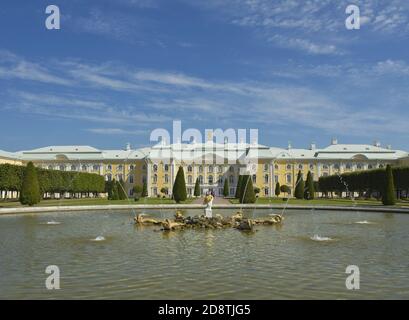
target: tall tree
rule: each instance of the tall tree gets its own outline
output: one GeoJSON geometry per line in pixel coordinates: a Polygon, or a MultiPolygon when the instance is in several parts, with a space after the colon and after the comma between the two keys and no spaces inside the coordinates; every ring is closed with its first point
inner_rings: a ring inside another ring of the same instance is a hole
{"type": "Polygon", "coordinates": [[[40,202],[41,198],[39,180],[38,182],[37,172],[32,162],[29,162],[26,167],[24,173],[21,189],[20,196],[20,203],[31,206],[40,202]]]}
{"type": "Polygon", "coordinates": [[[255,194],[251,176],[249,175],[244,175],[242,179],[241,193],[240,198],[240,203],[255,203],[256,201],[256,196],[255,194]]]}
{"type": "Polygon", "coordinates": [[[200,187],[199,178],[197,178],[195,183],[194,192],[194,196],[196,197],[200,197],[201,195],[200,187]]]}
{"type": "Polygon", "coordinates": [[[304,197],[307,200],[313,200],[315,197],[315,187],[313,177],[311,172],[309,171],[308,170],[307,178],[305,186],[304,197]]]}
{"type": "Polygon", "coordinates": [[[280,184],[278,181],[275,186],[275,194],[278,198],[279,197],[281,192],[280,188],[281,190],[280,184]]]}
{"type": "Polygon", "coordinates": [[[298,173],[297,177],[295,190],[294,195],[297,199],[303,199],[304,197],[304,188],[305,186],[301,170],[298,173]]]}
{"type": "Polygon", "coordinates": [[[177,173],[175,181],[173,186],[173,190],[172,192],[174,200],[178,203],[187,199],[187,195],[185,178],[184,171],[182,166],[180,166],[177,173]]]}
{"type": "Polygon", "coordinates": [[[394,179],[392,169],[390,165],[387,165],[385,172],[384,186],[382,194],[382,203],[385,205],[395,205],[396,203],[396,196],[394,184],[394,179]]]}
{"type": "Polygon", "coordinates": [[[229,195],[229,183],[227,178],[225,178],[224,182],[223,193],[224,197],[230,196],[229,195]]]}

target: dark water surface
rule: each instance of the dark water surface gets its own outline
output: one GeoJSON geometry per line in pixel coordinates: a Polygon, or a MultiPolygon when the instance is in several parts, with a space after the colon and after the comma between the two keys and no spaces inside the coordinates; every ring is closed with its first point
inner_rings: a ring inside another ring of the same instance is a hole
{"type": "MultiPolygon", "coordinates": [[[[258,226],[255,233],[245,233],[234,229],[216,230],[188,230],[176,232],[160,232],[158,227],[136,227],[131,223],[135,212],[127,211],[107,211],[33,214],[0,216],[0,299],[79,299],[83,298],[98,299],[106,298],[119,299],[324,299],[378,299],[409,299],[409,215],[395,214],[331,211],[289,211],[285,213],[285,221],[281,227],[258,226]],[[61,273],[61,290],[47,290],[45,285],[47,265],[58,265],[61,273]],[[351,291],[346,289],[345,282],[347,275],[344,271],[348,265],[357,265],[360,269],[360,290],[351,291]]],[[[173,216],[173,211],[145,211],[160,218],[173,216]]],[[[258,209],[246,213],[251,216],[266,216],[271,211],[258,209]]],[[[217,214],[229,215],[235,212],[228,210],[214,210],[217,214]]],[[[195,215],[202,212],[189,209],[185,215],[195,215]]]]}

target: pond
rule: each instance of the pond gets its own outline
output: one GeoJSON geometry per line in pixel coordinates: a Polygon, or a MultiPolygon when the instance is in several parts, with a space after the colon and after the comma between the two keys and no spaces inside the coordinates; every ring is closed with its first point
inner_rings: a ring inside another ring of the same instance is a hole
{"type": "MultiPolygon", "coordinates": [[[[250,233],[233,229],[211,230],[186,230],[174,232],[163,232],[153,226],[139,227],[134,225],[132,220],[137,211],[108,211],[64,212],[0,216],[0,299],[242,299],[409,299],[409,293],[409,215],[384,213],[302,210],[286,210],[284,223],[280,226],[258,226],[250,233]],[[44,272],[49,264],[58,266],[61,278],[59,290],[47,290],[44,283],[49,275],[44,272]],[[360,273],[360,290],[347,290],[345,283],[348,276],[345,271],[348,265],[358,265],[360,273]]],[[[173,210],[144,211],[157,218],[173,217],[173,210]]],[[[245,212],[249,216],[260,217],[270,215],[270,210],[258,209],[245,212]]],[[[215,214],[232,215],[234,210],[214,210],[215,214]]],[[[184,215],[194,215],[203,213],[196,210],[187,210],[184,215]]]]}

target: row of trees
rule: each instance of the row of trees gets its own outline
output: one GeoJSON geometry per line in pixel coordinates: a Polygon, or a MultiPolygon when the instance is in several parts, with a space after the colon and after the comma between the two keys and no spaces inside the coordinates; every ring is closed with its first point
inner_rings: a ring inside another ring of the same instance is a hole
{"type": "Polygon", "coordinates": [[[361,196],[369,198],[374,194],[382,198],[384,204],[395,204],[397,196],[399,199],[403,193],[409,194],[409,167],[392,167],[389,165],[384,169],[380,169],[348,173],[338,175],[323,177],[319,177],[319,185],[320,191],[327,195],[330,193],[352,192],[357,193],[361,196]]]}
{"type": "Polygon", "coordinates": [[[304,182],[302,173],[303,172],[299,171],[297,176],[296,185],[294,193],[294,196],[298,199],[312,200],[315,198],[315,194],[316,190],[314,182],[312,173],[309,171],[308,172],[306,181],[304,182]]]}
{"type": "MultiPolygon", "coordinates": [[[[50,197],[54,198],[57,193],[61,195],[68,192],[72,198],[77,195],[84,196],[94,195],[105,192],[105,182],[103,177],[97,174],[78,172],[70,172],[37,168],[30,161],[26,167],[8,164],[0,164],[0,191],[5,192],[15,192],[19,193],[19,199],[26,203],[24,193],[32,190],[36,194],[37,184],[39,197],[36,195],[33,199],[50,197]]],[[[32,204],[38,203],[38,201],[32,204]]]]}
{"type": "Polygon", "coordinates": [[[236,189],[235,198],[237,198],[240,202],[241,203],[255,203],[256,201],[256,193],[260,192],[260,188],[254,188],[252,180],[252,177],[249,175],[239,175],[236,189]]]}

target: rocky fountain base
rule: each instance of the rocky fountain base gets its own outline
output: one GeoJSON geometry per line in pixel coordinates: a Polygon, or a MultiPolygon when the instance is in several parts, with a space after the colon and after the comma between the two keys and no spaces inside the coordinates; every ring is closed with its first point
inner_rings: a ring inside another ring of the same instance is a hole
{"type": "Polygon", "coordinates": [[[255,225],[272,225],[281,224],[284,218],[280,215],[270,215],[270,217],[266,219],[254,219],[244,218],[242,213],[238,212],[230,217],[224,217],[217,214],[213,217],[210,218],[205,216],[184,217],[181,211],[177,211],[173,220],[169,219],[161,220],[154,219],[149,217],[144,214],[139,214],[134,219],[136,225],[157,225],[162,227],[161,230],[166,231],[188,229],[216,229],[233,228],[245,231],[251,231],[255,225]]]}

